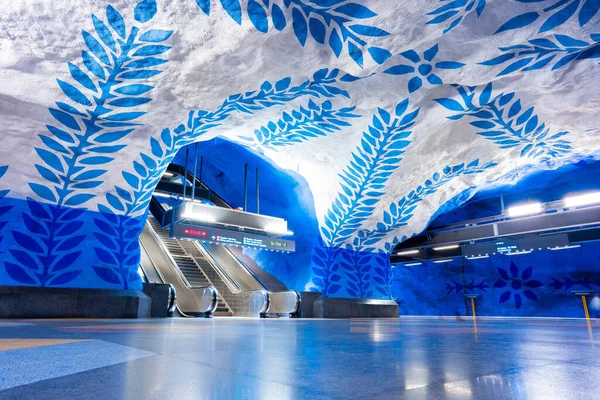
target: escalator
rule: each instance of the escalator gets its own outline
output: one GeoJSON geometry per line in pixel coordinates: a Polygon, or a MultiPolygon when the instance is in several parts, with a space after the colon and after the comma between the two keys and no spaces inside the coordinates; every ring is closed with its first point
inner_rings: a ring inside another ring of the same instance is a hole
{"type": "MultiPolygon", "coordinates": [[[[156,196],[152,198],[150,209],[151,215],[148,219],[148,226],[163,245],[173,263],[190,285],[210,285],[217,289],[219,306],[214,315],[226,315],[256,317],[279,316],[297,316],[300,310],[301,300],[299,293],[288,289],[280,282],[265,271],[259,270],[257,266],[253,265],[258,274],[254,273],[229,246],[215,244],[193,240],[181,240],[170,237],[169,225],[173,219],[172,205],[168,204],[166,200],[160,201],[156,196]]],[[[188,171],[187,182],[195,181],[194,190],[204,192],[203,202],[225,208],[232,208],[229,204],[188,171]]],[[[168,170],[170,175],[164,187],[177,188],[175,181],[183,177],[185,171],[177,166],[170,166],[168,170]]]]}
{"type": "Polygon", "coordinates": [[[198,316],[209,317],[213,315],[222,316],[232,315],[231,311],[227,305],[219,296],[217,291],[195,263],[191,257],[187,256],[181,247],[172,239],[161,237],[160,233],[155,231],[152,225],[159,226],[153,218],[149,216],[149,220],[139,238],[141,253],[141,262],[140,267],[149,283],[168,283],[174,287],[176,294],[176,305],[178,313],[183,316],[198,316]]]}

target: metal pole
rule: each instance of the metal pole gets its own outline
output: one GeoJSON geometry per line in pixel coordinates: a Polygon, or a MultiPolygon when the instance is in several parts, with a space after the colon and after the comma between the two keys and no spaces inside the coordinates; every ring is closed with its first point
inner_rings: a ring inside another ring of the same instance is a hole
{"type": "Polygon", "coordinates": [[[256,213],[258,214],[260,213],[259,202],[259,168],[257,165],[256,170],[256,213]]]}
{"type": "Polygon", "coordinates": [[[196,179],[198,156],[198,144],[196,141],[195,145],[194,164],[193,174],[192,189],[192,203],[195,199],[195,198],[196,179]]]}
{"type": "Polygon", "coordinates": [[[203,156],[201,156],[200,159],[200,165],[199,180],[200,184],[202,184],[202,180],[203,164],[203,156]]]}
{"type": "Polygon", "coordinates": [[[245,164],[244,171],[244,211],[247,211],[247,178],[248,164],[245,164]]]}
{"type": "Polygon", "coordinates": [[[504,198],[502,192],[500,195],[501,209],[502,213],[503,213],[505,209],[504,198]]]}
{"type": "Polygon", "coordinates": [[[187,148],[186,146],[185,165],[185,170],[183,182],[183,200],[185,203],[186,197],[187,181],[188,165],[189,149],[189,145],[187,148]]]}

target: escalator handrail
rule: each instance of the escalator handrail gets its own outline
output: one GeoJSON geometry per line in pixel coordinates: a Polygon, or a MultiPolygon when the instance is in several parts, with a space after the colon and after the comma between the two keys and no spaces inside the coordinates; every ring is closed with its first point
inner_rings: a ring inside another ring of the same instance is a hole
{"type": "MultiPolygon", "coordinates": [[[[175,268],[177,274],[187,287],[191,289],[199,289],[203,288],[210,287],[215,290],[212,285],[206,286],[195,286],[191,285],[187,279],[181,271],[177,263],[173,258],[162,240],[154,230],[149,222],[146,222],[150,232],[159,246],[161,250],[166,256],[175,268]]],[[[164,279],[161,274],[161,279],[165,280],[164,279]]],[[[160,276],[160,271],[156,270],[159,272],[160,276]]]]}
{"type": "MultiPolygon", "coordinates": [[[[175,268],[177,274],[181,279],[181,273],[179,269],[162,242],[155,233],[149,222],[146,222],[150,232],[155,240],[160,243],[159,246],[163,252],[169,259],[175,268]]],[[[159,268],[156,268],[156,264],[142,240],[138,243],[143,247],[146,254],[155,270],[163,283],[167,283],[159,268]]],[[[207,288],[211,291],[212,303],[211,307],[212,313],[217,308],[218,298],[218,293],[212,285],[204,287],[197,287],[203,289],[207,288]]],[[[179,306],[176,300],[176,291],[172,284],[168,284],[173,290],[173,300],[175,304],[175,307],[180,314],[184,317],[193,317],[185,313],[179,306]]],[[[189,288],[189,284],[184,277],[181,281],[189,288]]]]}
{"type": "Polygon", "coordinates": [[[222,280],[232,293],[239,293],[244,291],[239,284],[222,266],[203,245],[199,242],[194,240],[193,242],[196,247],[205,257],[213,267],[222,280]]]}
{"type": "Polygon", "coordinates": [[[276,292],[269,290],[263,283],[249,267],[244,263],[233,253],[229,247],[224,245],[223,247],[228,253],[238,264],[242,268],[250,274],[256,281],[259,284],[269,293],[293,293],[296,299],[296,305],[295,309],[293,313],[297,313],[301,306],[301,295],[297,291],[293,290],[278,291],[276,292]]]}

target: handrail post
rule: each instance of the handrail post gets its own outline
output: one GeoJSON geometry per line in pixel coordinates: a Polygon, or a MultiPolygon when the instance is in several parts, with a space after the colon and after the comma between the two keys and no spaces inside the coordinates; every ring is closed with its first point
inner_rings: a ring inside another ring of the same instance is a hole
{"type": "Polygon", "coordinates": [[[257,165],[256,170],[256,213],[259,214],[260,214],[259,201],[259,168],[257,165]]]}
{"type": "Polygon", "coordinates": [[[244,167],[244,211],[247,211],[247,202],[248,198],[247,197],[247,180],[248,164],[246,163],[244,167]]]}
{"type": "Polygon", "coordinates": [[[183,201],[185,204],[186,197],[187,181],[188,167],[189,147],[186,147],[185,164],[185,172],[183,178],[183,201]]]}
{"type": "Polygon", "coordinates": [[[193,203],[195,199],[196,179],[197,166],[198,158],[198,142],[195,143],[194,162],[193,176],[192,185],[192,201],[193,203]]]}

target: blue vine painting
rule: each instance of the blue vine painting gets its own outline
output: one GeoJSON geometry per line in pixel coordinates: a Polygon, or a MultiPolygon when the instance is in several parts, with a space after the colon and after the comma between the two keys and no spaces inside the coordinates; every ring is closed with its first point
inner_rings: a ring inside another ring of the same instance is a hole
{"type": "Polygon", "coordinates": [[[569,131],[551,132],[550,128],[535,115],[533,107],[524,106],[515,92],[503,93],[493,93],[493,84],[489,83],[482,88],[453,85],[460,97],[460,101],[450,98],[443,98],[435,99],[441,106],[456,113],[446,118],[457,120],[465,117],[469,119],[469,124],[476,129],[475,133],[497,145],[499,149],[509,149],[516,148],[520,149],[519,157],[528,157],[534,159],[547,160],[566,155],[573,149],[566,137],[569,131]]]}
{"type": "MultiPolygon", "coordinates": [[[[0,33],[8,42],[0,48],[0,116],[3,122],[0,175],[0,283],[6,285],[140,290],[138,237],[146,222],[154,189],[171,162],[179,162],[188,145],[202,149],[211,182],[242,183],[219,178],[237,176],[233,166],[239,161],[257,166],[279,180],[286,193],[274,193],[270,210],[293,221],[307,220],[295,238],[303,255],[286,255],[285,265],[298,265],[293,290],[321,290],[325,296],[396,298],[398,270],[390,265],[390,253],[403,241],[425,229],[433,215],[459,206],[481,188],[499,183],[494,180],[599,158],[595,134],[600,127],[598,63],[600,48],[598,0],[509,0],[501,4],[484,0],[444,0],[407,4],[391,1],[317,0],[183,0],[176,6],[164,0],[111,1],[100,6],[92,2],[77,8],[65,0],[42,0],[34,12],[26,0],[16,0],[0,17],[0,33]],[[208,150],[210,142],[226,141],[237,146],[228,160],[219,160],[208,150]],[[294,208],[276,207],[280,204],[303,204],[294,208]]],[[[492,266],[493,277],[446,275],[438,291],[460,298],[465,291],[480,293],[525,313],[535,301],[528,291],[496,288],[498,267],[507,271],[506,288],[518,280],[525,286],[530,266],[544,285],[531,292],[543,303],[543,291],[594,286],[597,276],[566,271],[548,277],[536,260],[518,266],[517,278],[507,263],[492,266]]],[[[264,254],[258,257],[275,276],[288,274],[276,259],[264,254]]],[[[226,197],[236,192],[225,186],[219,188],[226,197]]]]}
{"type": "MultiPolygon", "coordinates": [[[[244,11],[250,21],[258,32],[268,33],[270,26],[281,32],[290,24],[294,34],[301,46],[305,46],[308,39],[312,38],[317,44],[328,46],[337,58],[345,51],[358,66],[363,67],[365,54],[380,65],[392,55],[387,49],[369,45],[369,39],[389,36],[390,33],[378,27],[361,22],[378,17],[374,11],[362,4],[345,0],[266,0],[251,0],[244,2],[237,0],[221,0],[220,4],[231,18],[238,24],[242,24],[244,11]],[[291,19],[289,14],[291,10],[291,19]]],[[[211,7],[211,0],[196,0],[197,5],[205,14],[210,15],[211,7]]]]}
{"type": "Polygon", "coordinates": [[[11,234],[17,246],[10,249],[11,261],[5,261],[4,266],[9,276],[21,284],[41,286],[61,286],[77,279],[83,271],[81,263],[77,263],[83,251],[80,246],[88,237],[86,205],[96,195],[89,190],[104,184],[102,178],[108,171],[108,165],[115,160],[116,154],[126,147],[123,139],[142,124],[138,121],[146,112],[138,109],[153,99],[147,95],[154,87],[145,83],[146,79],[162,73],[157,67],[167,62],[162,56],[171,46],[160,44],[171,36],[173,31],[143,28],[142,25],[151,20],[156,12],[154,0],[145,0],[137,4],[134,11],[135,24],[127,23],[120,13],[110,5],[106,9],[104,20],[92,14],[94,33],[83,31],[82,37],[86,47],[81,53],[84,69],[72,63],[67,63],[72,81],[56,80],[65,98],[55,102],[56,106],[48,109],[54,121],[46,126],[47,132],[38,135],[42,146],[34,148],[40,160],[34,165],[43,183],[32,182],[28,185],[38,198],[27,198],[27,207],[21,215],[24,229],[11,230],[11,234]]]}

